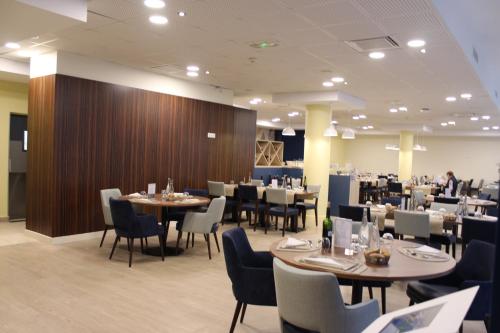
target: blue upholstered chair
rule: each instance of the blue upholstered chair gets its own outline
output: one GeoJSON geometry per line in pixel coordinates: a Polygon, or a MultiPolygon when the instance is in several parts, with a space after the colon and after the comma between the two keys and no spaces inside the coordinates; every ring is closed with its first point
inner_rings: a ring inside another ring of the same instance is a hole
{"type": "Polygon", "coordinates": [[[393,206],[397,206],[401,205],[402,200],[401,197],[396,196],[392,196],[390,197],[386,197],[382,198],[381,203],[381,204],[385,205],[388,203],[392,205],[393,206]]]}
{"type": "Polygon", "coordinates": [[[434,202],[438,203],[453,204],[458,204],[460,198],[453,198],[455,197],[450,198],[435,196],[434,198],[434,202]]]}
{"type": "Polygon", "coordinates": [[[238,212],[238,226],[240,226],[241,217],[242,211],[245,211],[247,215],[249,221],[249,225],[251,225],[251,212],[253,212],[255,217],[254,220],[254,231],[255,231],[258,221],[259,214],[265,210],[265,204],[261,203],[258,197],[257,186],[253,185],[239,185],[237,191],[239,199],[238,212]]]}
{"type": "Polygon", "coordinates": [[[233,293],[237,303],[230,330],[230,333],[234,332],[235,324],[242,309],[240,322],[243,322],[244,317],[247,305],[276,306],[276,298],[273,271],[273,258],[269,252],[254,252],[249,243],[245,231],[238,227],[224,232],[222,235],[223,245],[227,272],[231,280],[233,293]]]}
{"type": "Polygon", "coordinates": [[[307,191],[313,193],[314,201],[312,202],[306,200],[302,201],[296,202],[295,206],[301,211],[303,223],[303,227],[305,230],[305,219],[307,211],[308,210],[314,210],[315,216],[315,222],[317,227],[318,225],[318,204],[319,196],[321,188],[321,185],[308,185],[307,191]]]}
{"type": "Polygon", "coordinates": [[[478,199],[485,200],[490,200],[491,198],[491,194],[489,193],[481,193],[478,195],[478,199]]]}
{"type": "MultiPolygon", "coordinates": [[[[343,218],[350,219],[353,221],[362,221],[363,213],[365,207],[359,206],[339,205],[339,217],[343,218]]],[[[371,221],[370,208],[366,207],[367,211],[367,215],[368,221],[371,221]]]]}
{"type": "MultiPolygon", "coordinates": [[[[134,241],[137,238],[145,238],[154,236],[158,236],[160,244],[161,245],[163,244],[164,230],[163,226],[157,222],[155,215],[136,215],[131,204],[128,200],[118,200],[111,198],[109,198],[110,204],[111,214],[114,224],[116,236],[109,259],[111,260],[117,244],[118,240],[122,237],[127,239],[129,254],[129,267],[131,267],[134,241]]],[[[162,261],[164,260],[163,247],[164,246],[160,246],[162,261]]]]}
{"type": "Polygon", "coordinates": [[[486,214],[489,216],[493,216],[498,217],[498,207],[494,206],[491,206],[486,208],[486,214]]]}
{"type": "Polygon", "coordinates": [[[208,190],[204,189],[185,188],[184,188],[184,193],[188,193],[190,195],[197,196],[208,197],[209,195],[209,194],[208,190]]]}
{"type": "Polygon", "coordinates": [[[498,222],[494,221],[488,221],[479,219],[472,217],[464,217],[462,220],[462,254],[463,254],[468,244],[473,240],[478,240],[490,243],[495,245],[496,227],[498,222]]]}
{"type": "Polygon", "coordinates": [[[410,305],[423,302],[474,286],[481,286],[464,320],[485,320],[486,315],[489,314],[492,294],[492,283],[494,266],[495,246],[491,244],[476,240],[471,241],[462,258],[457,264],[453,272],[446,276],[434,279],[422,281],[410,282],[407,288],[407,294],[410,299],[410,305]]]}

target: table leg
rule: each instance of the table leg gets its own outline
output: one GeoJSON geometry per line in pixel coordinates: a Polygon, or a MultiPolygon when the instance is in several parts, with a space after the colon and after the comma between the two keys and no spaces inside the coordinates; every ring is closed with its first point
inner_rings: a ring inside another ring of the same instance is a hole
{"type": "Polygon", "coordinates": [[[161,256],[160,246],[162,246],[164,250],[164,256],[175,256],[179,255],[183,253],[184,249],[174,247],[170,247],[167,245],[167,241],[169,230],[170,221],[168,221],[168,207],[161,207],[161,222],[164,228],[164,236],[161,244],[157,247],[148,247],[144,253],[149,255],[156,256],[161,256]]]}
{"type": "Polygon", "coordinates": [[[351,305],[353,305],[358,304],[362,302],[362,296],[363,290],[362,281],[357,280],[353,280],[352,283],[352,288],[351,305]]]}

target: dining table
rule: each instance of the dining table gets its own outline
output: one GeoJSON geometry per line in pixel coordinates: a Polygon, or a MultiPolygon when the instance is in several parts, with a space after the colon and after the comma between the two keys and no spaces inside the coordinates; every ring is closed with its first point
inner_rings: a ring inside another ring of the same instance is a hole
{"type": "Polygon", "coordinates": [[[170,223],[168,218],[169,210],[174,209],[195,209],[203,206],[207,206],[210,202],[210,199],[206,197],[196,196],[187,196],[181,193],[177,193],[170,199],[164,198],[163,194],[156,194],[150,197],[139,195],[126,195],[121,197],[122,200],[128,200],[135,205],[153,208],[157,210],[157,214],[161,216],[161,223],[165,230],[165,235],[163,239],[163,244],[161,244],[157,247],[148,247],[145,251],[146,254],[157,256],[161,256],[160,246],[163,246],[165,255],[168,256],[174,256],[182,253],[183,249],[172,246],[167,246],[167,239],[170,223]]]}
{"type": "MultiPolygon", "coordinates": [[[[352,281],[352,287],[351,304],[357,304],[362,302],[363,281],[384,281],[388,282],[401,281],[422,280],[440,277],[449,273],[455,268],[456,262],[452,257],[445,253],[439,251],[439,256],[445,259],[441,261],[422,260],[422,258],[406,254],[404,250],[414,248],[416,249],[422,245],[420,244],[402,240],[393,240],[391,246],[391,255],[387,265],[375,265],[366,263],[364,255],[361,250],[351,255],[346,255],[345,249],[339,248],[335,248],[329,253],[324,256],[336,259],[356,261],[358,264],[353,270],[343,270],[325,265],[312,264],[304,261],[303,258],[321,255],[321,248],[313,248],[309,251],[296,251],[282,248],[284,238],[273,243],[270,248],[271,255],[290,265],[302,269],[316,271],[333,273],[338,278],[344,279],[352,281]]],[[[315,240],[310,243],[316,244],[315,240]]]]}
{"type": "MultiPolygon", "coordinates": [[[[487,200],[471,197],[467,197],[467,205],[470,206],[475,207],[475,211],[476,211],[480,209],[483,213],[487,207],[494,207],[498,205],[497,201],[487,200]]],[[[425,199],[429,202],[434,202],[434,196],[432,195],[427,195],[425,199]]]]}

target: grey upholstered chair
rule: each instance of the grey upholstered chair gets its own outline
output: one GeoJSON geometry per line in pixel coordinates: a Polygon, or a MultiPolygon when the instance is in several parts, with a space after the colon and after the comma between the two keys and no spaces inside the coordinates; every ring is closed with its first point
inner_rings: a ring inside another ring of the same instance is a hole
{"type": "Polygon", "coordinates": [[[438,211],[442,208],[443,208],[449,213],[455,213],[458,207],[458,205],[456,204],[444,203],[432,202],[430,208],[432,210],[438,211]]]}
{"type": "Polygon", "coordinates": [[[225,191],[224,182],[222,182],[208,181],[208,188],[209,196],[212,197],[218,197],[225,196],[225,191]]]}
{"type": "Polygon", "coordinates": [[[456,195],[454,196],[459,197],[461,194],[462,190],[464,186],[464,182],[462,181],[460,181],[457,186],[456,195]]]}
{"type": "Polygon", "coordinates": [[[416,190],[415,192],[414,190],[414,196],[417,203],[417,205],[425,205],[425,203],[426,201],[424,192],[420,190],[416,190]]]}
{"type": "Polygon", "coordinates": [[[273,265],[277,302],[282,332],[294,332],[296,328],[322,333],[359,333],[375,320],[379,315],[378,303],[374,300],[359,304],[347,306],[344,303],[337,279],[334,274],[304,270],[289,266],[275,257],[273,265]]]}
{"type": "Polygon", "coordinates": [[[253,186],[263,186],[263,180],[259,179],[251,179],[250,184],[253,186]]]}
{"type": "MultiPolygon", "coordinates": [[[[286,227],[288,223],[288,219],[290,218],[294,219],[294,225],[297,226],[297,219],[299,212],[298,208],[288,207],[289,203],[287,199],[287,194],[286,189],[278,188],[279,189],[268,188],[266,191],[266,200],[267,204],[266,211],[266,216],[265,231],[267,234],[267,228],[269,224],[269,217],[272,216],[283,217],[283,227],[282,236],[284,236],[286,227]],[[270,205],[275,205],[274,207],[270,207],[270,205]]],[[[276,222],[276,230],[278,227],[278,222],[276,222]]]]}
{"type": "Polygon", "coordinates": [[[214,198],[209,205],[207,212],[200,212],[188,211],[185,216],[181,230],[179,230],[176,249],[178,248],[179,242],[182,236],[182,232],[195,233],[199,233],[204,234],[207,243],[209,259],[211,259],[210,238],[210,234],[213,234],[217,247],[219,253],[220,249],[217,237],[218,224],[221,220],[223,216],[226,198],[223,196],[218,198],[214,198]]]}
{"type": "Polygon", "coordinates": [[[104,218],[105,226],[104,232],[100,244],[101,248],[106,235],[108,229],[113,229],[114,225],[111,214],[109,199],[111,198],[116,199],[122,196],[120,189],[116,188],[110,189],[104,189],[100,191],[101,201],[103,214],[104,218]]]}
{"type": "Polygon", "coordinates": [[[399,235],[406,235],[413,236],[417,238],[423,238],[428,240],[430,237],[430,218],[429,214],[425,212],[403,211],[398,211],[394,211],[394,215],[395,233],[399,235]]]}

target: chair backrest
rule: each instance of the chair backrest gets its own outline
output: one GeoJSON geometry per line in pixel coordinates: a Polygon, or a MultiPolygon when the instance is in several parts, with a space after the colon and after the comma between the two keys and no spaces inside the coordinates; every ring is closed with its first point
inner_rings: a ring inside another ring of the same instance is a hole
{"type": "Polygon", "coordinates": [[[439,203],[454,204],[458,204],[458,203],[460,199],[458,198],[450,198],[435,196],[434,198],[434,202],[439,203]]]}
{"type": "MultiPolygon", "coordinates": [[[[276,290],[277,301],[279,314],[281,319],[300,328],[316,332],[348,332],[349,317],[345,315],[346,309],[342,297],[337,278],[331,273],[318,272],[300,269],[287,265],[275,257],[273,267],[276,290]]],[[[362,320],[362,318],[350,318],[352,320],[362,320]]]]}
{"type": "Polygon", "coordinates": [[[224,184],[223,182],[207,181],[208,187],[208,191],[210,196],[218,197],[223,196],[225,196],[225,189],[224,184]]]}
{"type": "Polygon", "coordinates": [[[114,224],[115,229],[122,232],[127,233],[132,232],[133,223],[137,218],[132,206],[131,202],[127,200],[119,200],[111,198],[109,200],[111,213],[114,224]]]}
{"type": "Polygon", "coordinates": [[[223,248],[226,265],[226,268],[228,275],[232,282],[233,286],[233,291],[244,283],[241,278],[241,270],[245,263],[245,258],[249,258],[253,257],[254,252],[250,245],[246,234],[243,228],[238,227],[226,231],[222,234],[223,248]]]}
{"type": "Polygon", "coordinates": [[[459,196],[461,193],[464,186],[464,182],[462,181],[460,181],[457,186],[456,195],[457,196],[459,196]]]}
{"type": "Polygon", "coordinates": [[[382,188],[387,186],[388,182],[387,178],[380,178],[379,177],[377,186],[380,188],[382,188]]]}
{"type": "Polygon", "coordinates": [[[425,204],[426,199],[425,198],[424,192],[420,190],[415,190],[414,193],[415,199],[418,205],[422,205],[425,204]]]}
{"type": "Polygon", "coordinates": [[[482,220],[477,218],[469,217],[463,217],[462,222],[462,241],[464,245],[475,239],[493,244],[495,244],[496,229],[497,221],[490,221],[482,220]]]}
{"type": "Polygon", "coordinates": [[[257,186],[253,185],[239,185],[238,188],[238,195],[241,200],[248,201],[254,201],[258,200],[258,197],[257,186]]]}
{"type": "Polygon", "coordinates": [[[307,187],[307,191],[310,192],[314,192],[314,196],[315,198],[319,198],[320,191],[321,189],[321,185],[308,185],[307,187]]]}
{"type": "Polygon", "coordinates": [[[101,201],[104,219],[105,224],[110,226],[114,226],[113,220],[111,214],[109,199],[112,198],[116,199],[122,196],[120,189],[116,188],[111,188],[113,189],[104,189],[100,191],[101,201]]]}
{"type": "Polygon", "coordinates": [[[447,203],[433,202],[432,202],[430,206],[430,209],[433,210],[438,211],[443,208],[449,213],[455,213],[458,207],[458,204],[447,203]]]}
{"type": "Polygon", "coordinates": [[[478,186],[478,189],[481,189],[482,188],[484,183],[484,179],[480,179],[478,186]]]}
{"type": "Polygon", "coordinates": [[[493,216],[498,217],[498,207],[491,206],[486,208],[486,214],[489,216],[493,216]]]}
{"type": "Polygon", "coordinates": [[[480,193],[478,196],[479,199],[484,200],[490,200],[491,198],[491,194],[489,193],[480,193]]]}
{"type": "Polygon", "coordinates": [[[218,198],[215,198],[211,201],[207,211],[207,213],[210,217],[210,222],[213,223],[219,223],[222,219],[224,212],[225,205],[226,201],[226,197],[222,196],[218,198]]]}
{"type": "Polygon", "coordinates": [[[489,281],[493,280],[494,263],[495,253],[495,245],[479,240],[472,240],[463,253],[462,258],[457,264],[455,268],[455,274],[463,281],[467,280],[482,281],[489,281]]]}
{"type": "Polygon", "coordinates": [[[279,189],[267,188],[266,191],[266,201],[273,204],[284,205],[288,204],[287,200],[287,196],[286,189],[279,189]]]}
{"type": "MultiPolygon", "coordinates": [[[[343,218],[350,219],[353,221],[362,221],[364,207],[359,206],[339,205],[339,217],[343,218]]],[[[370,207],[366,207],[367,211],[367,217],[368,221],[371,221],[370,211],[370,207]]]]}
{"type": "Polygon", "coordinates": [[[201,196],[206,197],[209,195],[208,190],[204,189],[185,188],[184,188],[184,192],[194,196],[201,196]]]}
{"type": "Polygon", "coordinates": [[[252,184],[250,185],[257,186],[262,186],[263,184],[263,180],[259,179],[251,179],[250,183],[252,184]]]}
{"type": "Polygon", "coordinates": [[[402,211],[395,210],[394,213],[394,230],[396,234],[403,235],[407,235],[411,236],[424,238],[428,239],[430,236],[430,217],[428,213],[424,212],[402,211]]]}
{"type": "Polygon", "coordinates": [[[392,193],[402,193],[403,191],[402,183],[398,182],[392,182],[388,183],[388,191],[392,193]]]}
{"type": "Polygon", "coordinates": [[[385,197],[381,199],[381,204],[385,205],[388,203],[392,205],[393,206],[397,206],[401,205],[401,197],[385,197]]]}

